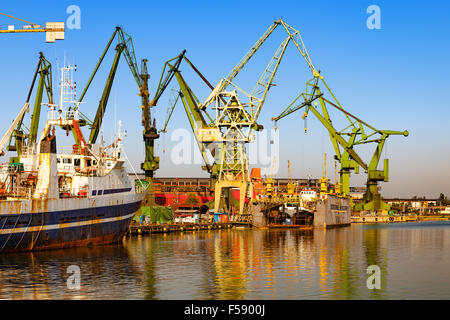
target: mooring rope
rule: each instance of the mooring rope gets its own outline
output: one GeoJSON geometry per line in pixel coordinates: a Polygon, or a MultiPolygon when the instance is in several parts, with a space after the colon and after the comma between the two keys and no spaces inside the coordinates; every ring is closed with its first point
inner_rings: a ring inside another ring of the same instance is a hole
{"type": "Polygon", "coordinates": [[[126,159],[130,165],[135,175],[137,180],[138,180],[141,185],[142,188],[145,189],[145,187],[139,178],[135,170],[134,169],[134,168],[129,159],[124,149],[121,150],[124,155],[126,159]]]}

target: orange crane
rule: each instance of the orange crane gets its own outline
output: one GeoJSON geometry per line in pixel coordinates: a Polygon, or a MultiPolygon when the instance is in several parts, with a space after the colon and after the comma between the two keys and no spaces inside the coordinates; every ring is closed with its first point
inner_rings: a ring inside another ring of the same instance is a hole
{"type": "Polygon", "coordinates": [[[48,22],[44,24],[36,24],[4,13],[0,13],[1,15],[27,23],[25,25],[18,27],[14,25],[8,25],[6,29],[0,29],[0,33],[21,33],[46,32],[46,42],[55,42],[55,40],[64,40],[64,36],[65,28],[64,22],[48,22]]]}

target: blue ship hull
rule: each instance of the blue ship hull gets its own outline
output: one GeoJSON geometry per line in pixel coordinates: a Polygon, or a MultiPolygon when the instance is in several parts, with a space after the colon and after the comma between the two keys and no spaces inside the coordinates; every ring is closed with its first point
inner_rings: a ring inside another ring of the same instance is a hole
{"type": "Polygon", "coordinates": [[[38,212],[18,214],[0,214],[0,253],[7,252],[30,251],[105,244],[119,242],[128,231],[131,220],[140,207],[141,201],[131,203],[100,207],[94,207],[72,210],[45,212],[38,212]]]}

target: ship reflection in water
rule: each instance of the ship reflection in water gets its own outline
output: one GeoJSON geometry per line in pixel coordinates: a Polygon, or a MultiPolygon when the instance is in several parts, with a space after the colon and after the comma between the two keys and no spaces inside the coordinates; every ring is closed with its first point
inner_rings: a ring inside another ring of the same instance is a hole
{"type": "Polygon", "coordinates": [[[305,231],[287,230],[229,230],[133,237],[125,239],[122,245],[116,245],[27,253],[15,253],[0,255],[0,299],[446,299],[450,297],[450,221],[375,225],[355,225],[337,229],[305,231]],[[381,289],[368,290],[366,282],[369,275],[366,270],[369,265],[377,265],[381,271],[381,289]],[[70,265],[80,266],[80,290],[68,290],[67,280],[70,275],[67,270],[70,265]]]}

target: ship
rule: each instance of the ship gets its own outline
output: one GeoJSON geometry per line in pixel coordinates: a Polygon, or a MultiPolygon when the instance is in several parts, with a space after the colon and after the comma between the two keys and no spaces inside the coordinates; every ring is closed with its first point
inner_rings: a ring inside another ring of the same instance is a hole
{"type": "MultiPolygon", "coordinates": [[[[143,180],[130,178],[125,169],[125,161],[122,156],[122,143],[123,137],[120,132],[120,124],[116,140],[106,148],[102,144],[87,144],[80,128],[79,108],[66,108],[66,101],[62,97],[59,105],[50,105],[42,134],[35,144],[25,145],[16,162],[9,162],[0,165],[0,253],[9,252],[42,250],[73,247],[100,245],[120,242],[128,231],[131,220],[142,204],[147,188],[143,180]],[[58,146],[56,132],[66,132],[73,131],[79,143],[68,147],[58,146]]],[[[10,136],[18,119],[22,118],[27,106],[25,105],[3,137],[0,143],[4,143],[10,136]]],[[[69,79],[61,79],[61,83],[69,83],[69,79]]],[[[64,96],[63,87],[60,96],[64,96]]]]}

